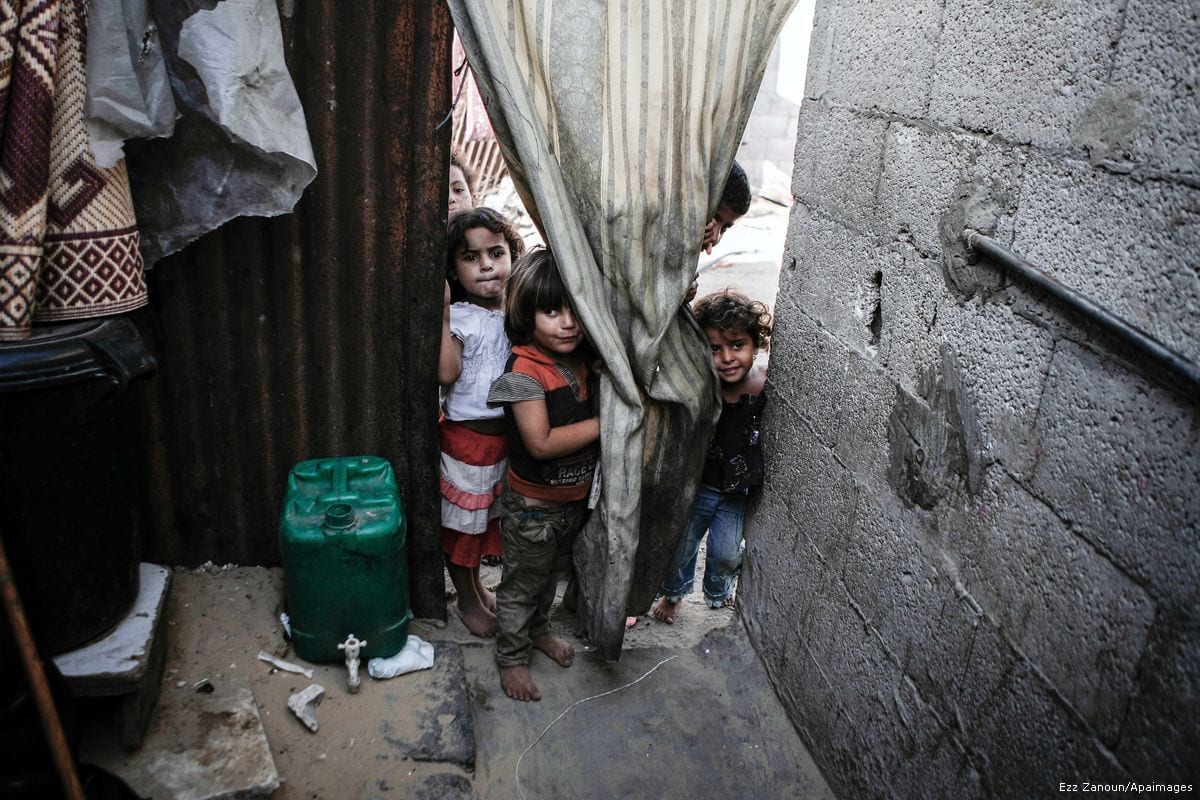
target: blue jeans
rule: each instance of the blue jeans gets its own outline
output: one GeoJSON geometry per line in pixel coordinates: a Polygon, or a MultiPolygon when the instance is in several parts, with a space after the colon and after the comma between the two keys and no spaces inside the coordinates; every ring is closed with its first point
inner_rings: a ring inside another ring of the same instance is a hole
{"type": "Polygon", "coordinates": [[[744,547],[743,533],[746,499],[744,495],[722,493],[710,487],[701,485],[694,500],[691,518],[683,538],[679,544],[661,590],[671,604],[676,603],[693,590],[699,546],[707,532],[708,540],[703,586],[705,601],[710,607],[719,608],[732,593],[735,581],[740,569],[744,547]]]}

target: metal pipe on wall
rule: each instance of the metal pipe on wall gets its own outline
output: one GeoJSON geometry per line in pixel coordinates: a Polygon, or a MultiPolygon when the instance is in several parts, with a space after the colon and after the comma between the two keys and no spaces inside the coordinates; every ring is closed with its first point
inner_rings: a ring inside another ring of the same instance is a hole
{"type": "Polygon", "coordinates": [[[1000,264],[1009,272],[1018,275],[1023,281],[1044,291],[1133,348],[1137,353],[1148,356],[1153,362],[1175,378],[1185,382],[1195,398],[1200,399],[1200,365],[1184,356],[1125,320],[1119,317],[1076,290],[1058,281],[992,238],[971,229],[964,229],[963,236],[969,248],[1000,264]]]}

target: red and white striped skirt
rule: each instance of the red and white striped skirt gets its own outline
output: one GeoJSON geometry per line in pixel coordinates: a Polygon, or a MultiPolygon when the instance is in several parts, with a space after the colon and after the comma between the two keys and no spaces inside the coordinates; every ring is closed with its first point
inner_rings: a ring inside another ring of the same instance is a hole
{"type": "Polygon", "coordinates": [[[442,548],[452,563],[470,567],[478,566],[482,555],[500,555],[499,519],[500,511],[498,500],[507,466],[508,442],[506,436],[480,433],[453,421],[442,419],[440,423],[440,480],[441,494],[442,548]]]}

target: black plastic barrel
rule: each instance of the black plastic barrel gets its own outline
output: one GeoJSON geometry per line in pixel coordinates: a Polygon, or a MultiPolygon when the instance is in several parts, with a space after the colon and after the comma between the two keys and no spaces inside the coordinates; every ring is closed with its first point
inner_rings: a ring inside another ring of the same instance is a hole
{"type": "Polygon", "coordinates": [[[53,654],[73,649],[114,627],[128,611],[137,595],[140,553],[132,483],[136,435],[133,399],[127,388],[130,381],[153,370],[156,365],[131,322],[121,317],[37,328],[27,340],[0,344],[0,531],[31,628],[43,652],[53,654]]]}

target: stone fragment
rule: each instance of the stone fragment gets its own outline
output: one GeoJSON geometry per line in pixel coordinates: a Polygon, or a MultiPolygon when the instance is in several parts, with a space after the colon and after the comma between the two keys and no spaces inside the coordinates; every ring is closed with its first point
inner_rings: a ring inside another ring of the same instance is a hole
{"type": "Polygon", "coordinates": [[[304,689],[291,695],[287,702],[288,707],[311,732],[318,732],[318,722],[315,715],[315,709],[322,699],[325,692],[324,688],[317,684],[312,684],[304,689]]]}

